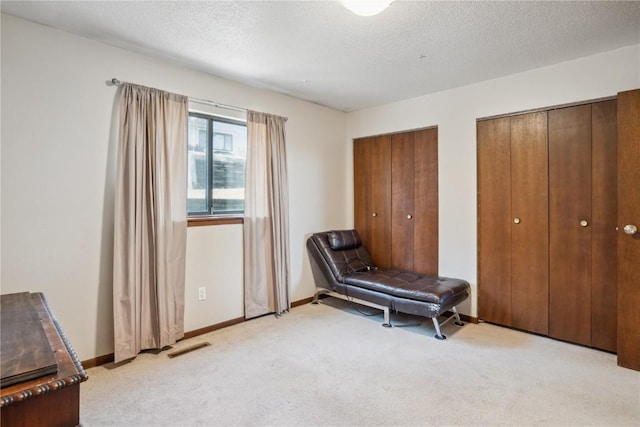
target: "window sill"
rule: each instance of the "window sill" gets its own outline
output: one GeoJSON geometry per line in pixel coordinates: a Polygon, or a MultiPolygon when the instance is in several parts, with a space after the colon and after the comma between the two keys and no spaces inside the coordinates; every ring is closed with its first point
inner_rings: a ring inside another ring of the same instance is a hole
{"type": "Polygon", "coordinates": [[[243,224],[243,217],[237,216],[204,216],[200,217],[188,217],[188,227],[207,226],[223,225],[232,224],[243,224]]]}

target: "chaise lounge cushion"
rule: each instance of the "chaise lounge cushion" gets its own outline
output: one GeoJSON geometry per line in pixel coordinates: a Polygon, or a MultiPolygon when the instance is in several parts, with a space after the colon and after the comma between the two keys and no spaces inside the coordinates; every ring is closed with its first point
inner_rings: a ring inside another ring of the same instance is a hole
{"type": "Polygon", "coordinates": [[[445,306],[456,303],[462,295],[466,295],[469,287],[468,283],[457,279],[436,276],[432,276],[405,271],[386,269],[378,269],[352,274],[345,278],[344,283],[350,285],[375,291],[407,299],[439,304],[445,306]]]}

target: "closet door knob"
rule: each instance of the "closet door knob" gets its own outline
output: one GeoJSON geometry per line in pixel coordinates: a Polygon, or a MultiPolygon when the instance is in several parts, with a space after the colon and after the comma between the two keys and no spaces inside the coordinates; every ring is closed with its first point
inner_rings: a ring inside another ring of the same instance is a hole
{"type": "Polygon", "coordinates": [[[628,235],[634,235],[636,234],[638,230],[637,226],[630,224],[626,225],[625,225],[623,229],[624,233],[628,235]]]}
{"type": "Polygon", "coordinates": [[[372,215],[372,217],[377,217],[377,213],[375,212],[373,212],[372,215]]]}
{"type": "Polygon", "coordinates": [[[581,227],[587,227],[588,225],[588,221],[586,220],[581,220],[580,223],[579,223],[581,227]]]}
{"type": "Polygon", "coordinates": [[[521,222],[520,218],[517,217],[513,219],[513,221],[515,224],[519,224],[521,222]]]}
{"type": "Polygon", "coordinates": [[[408,220],[412,219],[412,215],[410,214],[408,214],[407,217],[408,220]]]}

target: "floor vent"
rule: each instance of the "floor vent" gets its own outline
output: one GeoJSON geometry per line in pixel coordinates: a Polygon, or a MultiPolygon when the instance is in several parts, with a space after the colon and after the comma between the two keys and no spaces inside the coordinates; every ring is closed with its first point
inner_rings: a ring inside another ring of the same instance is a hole
{"type": "Polygon", "coordinates": [[[198,344],[181,349],[167,355],[170,358],[172,358],[183,355],[185,354],[211,345],[209,342],[203,342],[198,344]]]}

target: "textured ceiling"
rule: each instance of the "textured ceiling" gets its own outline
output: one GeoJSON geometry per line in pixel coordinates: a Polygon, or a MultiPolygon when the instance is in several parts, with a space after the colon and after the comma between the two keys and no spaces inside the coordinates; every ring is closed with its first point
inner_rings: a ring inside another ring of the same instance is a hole
{"type": "Polygon", "coordinates": [[[204,2],[162,1],[103,1],[0,2],[2,12],[127,49],[173,60],[203,71],[253,86],[272,90],[340,110],[350,111],[427,94],[640,43],[640,1],[621,2],[588,1],[429,2],[396,0],[387,10],[373,17],[361,17],[348,12],[338,1],[208,1],[204,2]]]}

